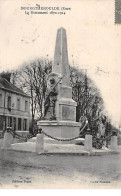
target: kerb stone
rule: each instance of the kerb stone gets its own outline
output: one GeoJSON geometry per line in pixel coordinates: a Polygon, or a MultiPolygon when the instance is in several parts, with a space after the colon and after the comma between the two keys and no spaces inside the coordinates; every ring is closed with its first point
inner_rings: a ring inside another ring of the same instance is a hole
{"type": "Polygon", "coordinates": [[[87,134],[86,136],[85,134],[85,141],[84,150],[87,151],[92,151],[92,135],[87,134]]]}
{"type": "Polygon", "coordinates": [[[36,153],[39,153],[37,154],[42,153],[44,152],[44,135],[42,134],[37,134],[36,141],[36,145],[35,149],[36,153]]]}
{"type": "Polygon", "coordinates": [[[6,149],[11,148],[11,144],[13,143],[13,136],[9,133],[5,133],[4,136],[3,146],[2,149],[6,149]]]}
{"type": "Polygon", "coordinates": [[[112,136],[111,138],[110,149],[113,150],[117,150],[118,146],[118,143],[117,136],[112,136]]]}

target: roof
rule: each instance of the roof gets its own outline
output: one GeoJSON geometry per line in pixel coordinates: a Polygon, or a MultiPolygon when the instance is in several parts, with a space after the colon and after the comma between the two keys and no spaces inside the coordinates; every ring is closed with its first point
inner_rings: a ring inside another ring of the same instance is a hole
{"type": "Polygon", "coordinates": [[[30,96],[23,92],[24,91],[20,89],[8,81],[4,78],[0,77],[0,89],[3,89],[14,93],[22,95],[27,97],[31,97],[30,96]]]}

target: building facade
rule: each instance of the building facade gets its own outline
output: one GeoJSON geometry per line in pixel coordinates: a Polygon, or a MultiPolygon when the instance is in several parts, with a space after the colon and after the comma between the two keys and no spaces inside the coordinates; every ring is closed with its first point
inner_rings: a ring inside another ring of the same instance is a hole
{"type": "Polygon", "coordinates": [[[11,83],[10,82],[9,80],[5,78],[0,76],[0,131],[5,131],[7,127],[13,127],[11,128],[15,131],[28,131],[29,129],[30,110],[30,97],[21,90],[11,83]]]}

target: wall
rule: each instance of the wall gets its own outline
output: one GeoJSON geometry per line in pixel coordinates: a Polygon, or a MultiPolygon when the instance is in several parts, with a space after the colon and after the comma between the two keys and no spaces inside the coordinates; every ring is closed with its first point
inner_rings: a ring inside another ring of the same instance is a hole
{"type": "MultiPolygon", "coordinates": [[[[2,97],[0,96],[0,115],[3,122],[3,117],[4,117],[5,122],[6,126],[10,125],[12,122],[12,125],[13,129],[16,123],[16,127],[15,130],[18,130],[18,118],[21,118],[21,130],[23,130],[24,119],[27,119],[27,130],[29,129],[29,125],[30,109],[30,100],[29,98],[22,95],[18,95],[18,94],[2,90],[1,88],[0,90],[0,94],[2,97]],[[11,97],[11,107],[8,108],[8,97],[11,97]],[[20,99],[20,108],[18,108],[17,99],[20,99]],[[25,111],[25,104],[26,100],[28,104],[28,107],[25,111]],[[14,122],[15,121],[17,122],[14,122]]],[[[2,121],[0,125],[0,130],[3,129],[3,123],[2,121]]]]}

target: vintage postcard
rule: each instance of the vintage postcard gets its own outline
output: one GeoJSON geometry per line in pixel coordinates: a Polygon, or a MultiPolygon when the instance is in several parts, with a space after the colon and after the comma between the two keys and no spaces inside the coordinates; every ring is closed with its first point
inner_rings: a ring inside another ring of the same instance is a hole
{"type": "Polygon", "coordinates": [[[0,24],[1,28],[0,33],[0,189],[107,189],[121,189],[121,0],[0,0],[0,24]]]}

